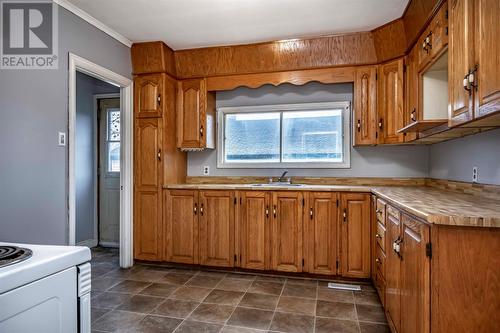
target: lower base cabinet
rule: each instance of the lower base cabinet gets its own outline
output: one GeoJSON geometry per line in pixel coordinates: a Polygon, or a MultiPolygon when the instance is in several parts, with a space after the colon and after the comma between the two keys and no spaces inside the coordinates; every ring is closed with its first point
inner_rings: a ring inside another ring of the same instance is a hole
{"type": "Polygon", "coordinates": [[[164,251],[163,260],[169,262],[222,267],[241,267],[247,269],[292,272],[306,272],[317,274],[364,278],[370,277],[370,195],[365,193],[310,192],[294,191],[257,191],[183,190],[168,189],[164,191],[163,234],[164,251]]]}

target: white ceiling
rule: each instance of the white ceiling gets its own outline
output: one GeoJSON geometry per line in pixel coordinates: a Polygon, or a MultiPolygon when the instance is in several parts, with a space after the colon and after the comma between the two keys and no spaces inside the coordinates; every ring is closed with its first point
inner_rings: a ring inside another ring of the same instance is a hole
{"type": "Polygon", "coordinates": [[[371,30],[401,16],[409,0],[67,0],[133,42],[162,40],[175,50],[213,46],[254,43],[258,42],[371,30]]]}

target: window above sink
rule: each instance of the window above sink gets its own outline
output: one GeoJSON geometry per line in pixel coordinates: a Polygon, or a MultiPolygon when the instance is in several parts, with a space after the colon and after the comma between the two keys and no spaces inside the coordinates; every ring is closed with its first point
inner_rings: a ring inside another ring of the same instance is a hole
{"type": "Polygon", "coordinates": [[[217,167],[222,168],[346,168],[350,167],[349,149],[350,145],[350,102],[331,102],[327,103],[311,103],[218,108],[218,126],[217,167]]]}

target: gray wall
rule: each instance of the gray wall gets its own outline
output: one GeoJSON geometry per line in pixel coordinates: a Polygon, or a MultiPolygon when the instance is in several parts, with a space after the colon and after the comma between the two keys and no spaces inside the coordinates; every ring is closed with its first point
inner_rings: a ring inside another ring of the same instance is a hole
{"type": "Polygon", "coordinates": [[[94,111],[94,94],[119,93],[120,89],[103,81],[94,78],[78,72],[76,80],[77,84],[76,113],[76,143],[75,166],[76,190],[76,243],[94,238],[94,217],[95,201],[94,182],[97,176],[95,172],[95,161],[94,151],[99,143],[94,140],[96,134],[94,127],[97,116],[94,111]]]}
{"type": "MultiPolygon", "coordinates": [[[[358,177],[427,177],[429,154],[429,148],[424,146],[386,146],[382,147],[369,147],[351,148],[351,169],[289,169],[289,174],[293,176],[358,177]]],[[[268,85],[255,89],[251,89],[243,87],[230,91],[219,92],[216,97],[217,107],[296,103],[340,101],[352,101],[352,84],[344,84],[328,85],[317,83],[310,83],[303,86],[297,86],[286,84],[276,87],[268,85]]],[[[215,150],[208,150],[201,152],[189,152],[188,157],[188,176],[203,176],[203,166],[208,165],[210,169],[210,176],[276,176],[281,174],[282,170],[278,169],[217,169],[217,159],[215,150]]]]}
{"type": "Polygon", "coordinates": [[[472,173],[473,167],[478,167],[478,183],[500,185],[500,129],[495,130],[433,145],[430,147],[430,162],[429,175],[433,178],[470,182],[472,181],[472,173]]]}
{"type": "Polygon", "coordinates": [[[130,49],[59,6],[59,70],[0,70],[0,240],[5,241],[47,244],[67,244],[68,238],[67,182],[67,147],[57,147],[57,131],[67,132],[68,120],[68,53],[71,52],[94,62],[124,76],[131,77],[130,49]]]}

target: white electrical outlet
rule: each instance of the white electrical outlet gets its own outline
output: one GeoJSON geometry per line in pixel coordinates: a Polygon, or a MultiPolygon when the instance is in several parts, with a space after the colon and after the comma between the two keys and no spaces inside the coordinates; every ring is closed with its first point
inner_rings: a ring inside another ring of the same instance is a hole
{"type": "Polygon", "coordinates": [[[203,169],[203,174],[204,176],[208,176],[209,174],[209,166],[204,166],[203,169]]]}
{"type": "Polygon", "coordinates": [[[472,181],[473,183],[477,183],[478,181],[478,167],[473,167],[472,181]]]}
{"type": "Polygon", "coordinates": [[[58,132],[58,146],[66,146],[66,133],[64,132],[58,132]]]}

